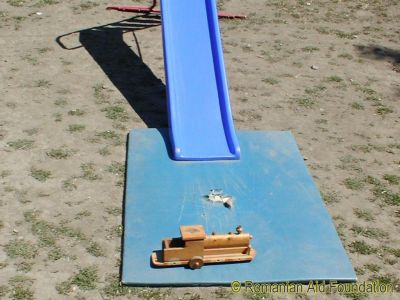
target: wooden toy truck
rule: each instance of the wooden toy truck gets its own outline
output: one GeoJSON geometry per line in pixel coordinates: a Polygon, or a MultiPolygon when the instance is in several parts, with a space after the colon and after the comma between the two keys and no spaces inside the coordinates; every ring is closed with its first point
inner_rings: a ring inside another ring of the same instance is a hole
{"type": "Polygon", "coordinates": [[[192,225],[190,226],[180,226],[181,238],[171,238],[162,240],[162,251],[156,251],[152,253],[151,259],[154,266],[159,267],[169,267],[174,266],[187,265],[192,269],[200,269],[204,264],[251,261],[255,257],[256,253],[254,249],[250,246],[251,235],[247,233],[243,233],[242,227],[238,226],[235,233],[206,235],[202,225],[192,225]]]}

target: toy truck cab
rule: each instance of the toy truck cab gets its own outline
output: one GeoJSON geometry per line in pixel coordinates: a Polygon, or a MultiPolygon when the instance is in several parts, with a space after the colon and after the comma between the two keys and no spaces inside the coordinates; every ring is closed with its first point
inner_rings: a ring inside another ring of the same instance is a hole
{"type": "Polygon", "coordinates": [[[184,265],[188,265],[192,269],[200,269],[204,264],[211,263],[216,263],[250,261],[255,257],[255,250],[250,245],[251,235],[247,233],[242,232],[241,226],[238,226],[236,233],[206,235],[202,225],[192,225],[190,226],[180,226],[181,237],[165,239],[162,242],[162,258],[158,258],[154,251],[152,255],[152,262],[154,266],[163,267],[184,265]]]}

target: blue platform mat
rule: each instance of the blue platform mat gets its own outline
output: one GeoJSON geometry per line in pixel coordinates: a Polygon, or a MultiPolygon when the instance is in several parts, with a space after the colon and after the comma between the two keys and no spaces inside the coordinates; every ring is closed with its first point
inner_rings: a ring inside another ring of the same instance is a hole
{"type": "Polygon", "coordinates": [[[123,265],[122,283],[143,286],[226,285],[235,280],[261,282],[306,282],[310,280],[324,280],[355,281],[356,276],[318,191],[306,167],[291,132],[270,132],[238,131],[238,137],[242,151],[241,161],[184,162],[172,160],[168,153],[168,131],[153,129],[131,130],[129,138],[124,223],[123,265]],[[207,265],[197,271],[182,267],[166,268],[153,268],[149,262],[152,251],[161,249],[161,240],[168,237],[180,237],[179,225],[202,224],[207,232],[228,233],[241,223],[245,231],[253,235],[252,245],[258,253],[251,263],[207,265]],[[234,197],[234,206],[230,209],[219,203],[208,202],[204,197],[211,189],[220,189],[234,197]]]}

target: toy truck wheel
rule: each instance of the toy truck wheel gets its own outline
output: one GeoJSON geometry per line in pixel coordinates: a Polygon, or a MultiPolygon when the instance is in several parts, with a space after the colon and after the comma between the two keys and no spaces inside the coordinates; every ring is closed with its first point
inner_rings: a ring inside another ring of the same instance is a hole
{"type": "Polygon", "coordinates": [[[200,256],[195,256],[191,258],[189,262],[189,267],[192,269],[200,269],[204,264],[203,258],[200,256]]]}

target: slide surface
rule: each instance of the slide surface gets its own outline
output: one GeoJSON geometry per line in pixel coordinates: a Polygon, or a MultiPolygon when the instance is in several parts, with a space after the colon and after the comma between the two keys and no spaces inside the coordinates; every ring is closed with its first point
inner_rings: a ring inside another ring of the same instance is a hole
{"type": "Polygon", "coordinates": [[[240,159],[240,150],[233,124],[221,44],[216,4],[216,0],[161,0],[161,6],[164,50],[170,130],[170,137],[173,160],[217,160],[240,159]]]}

